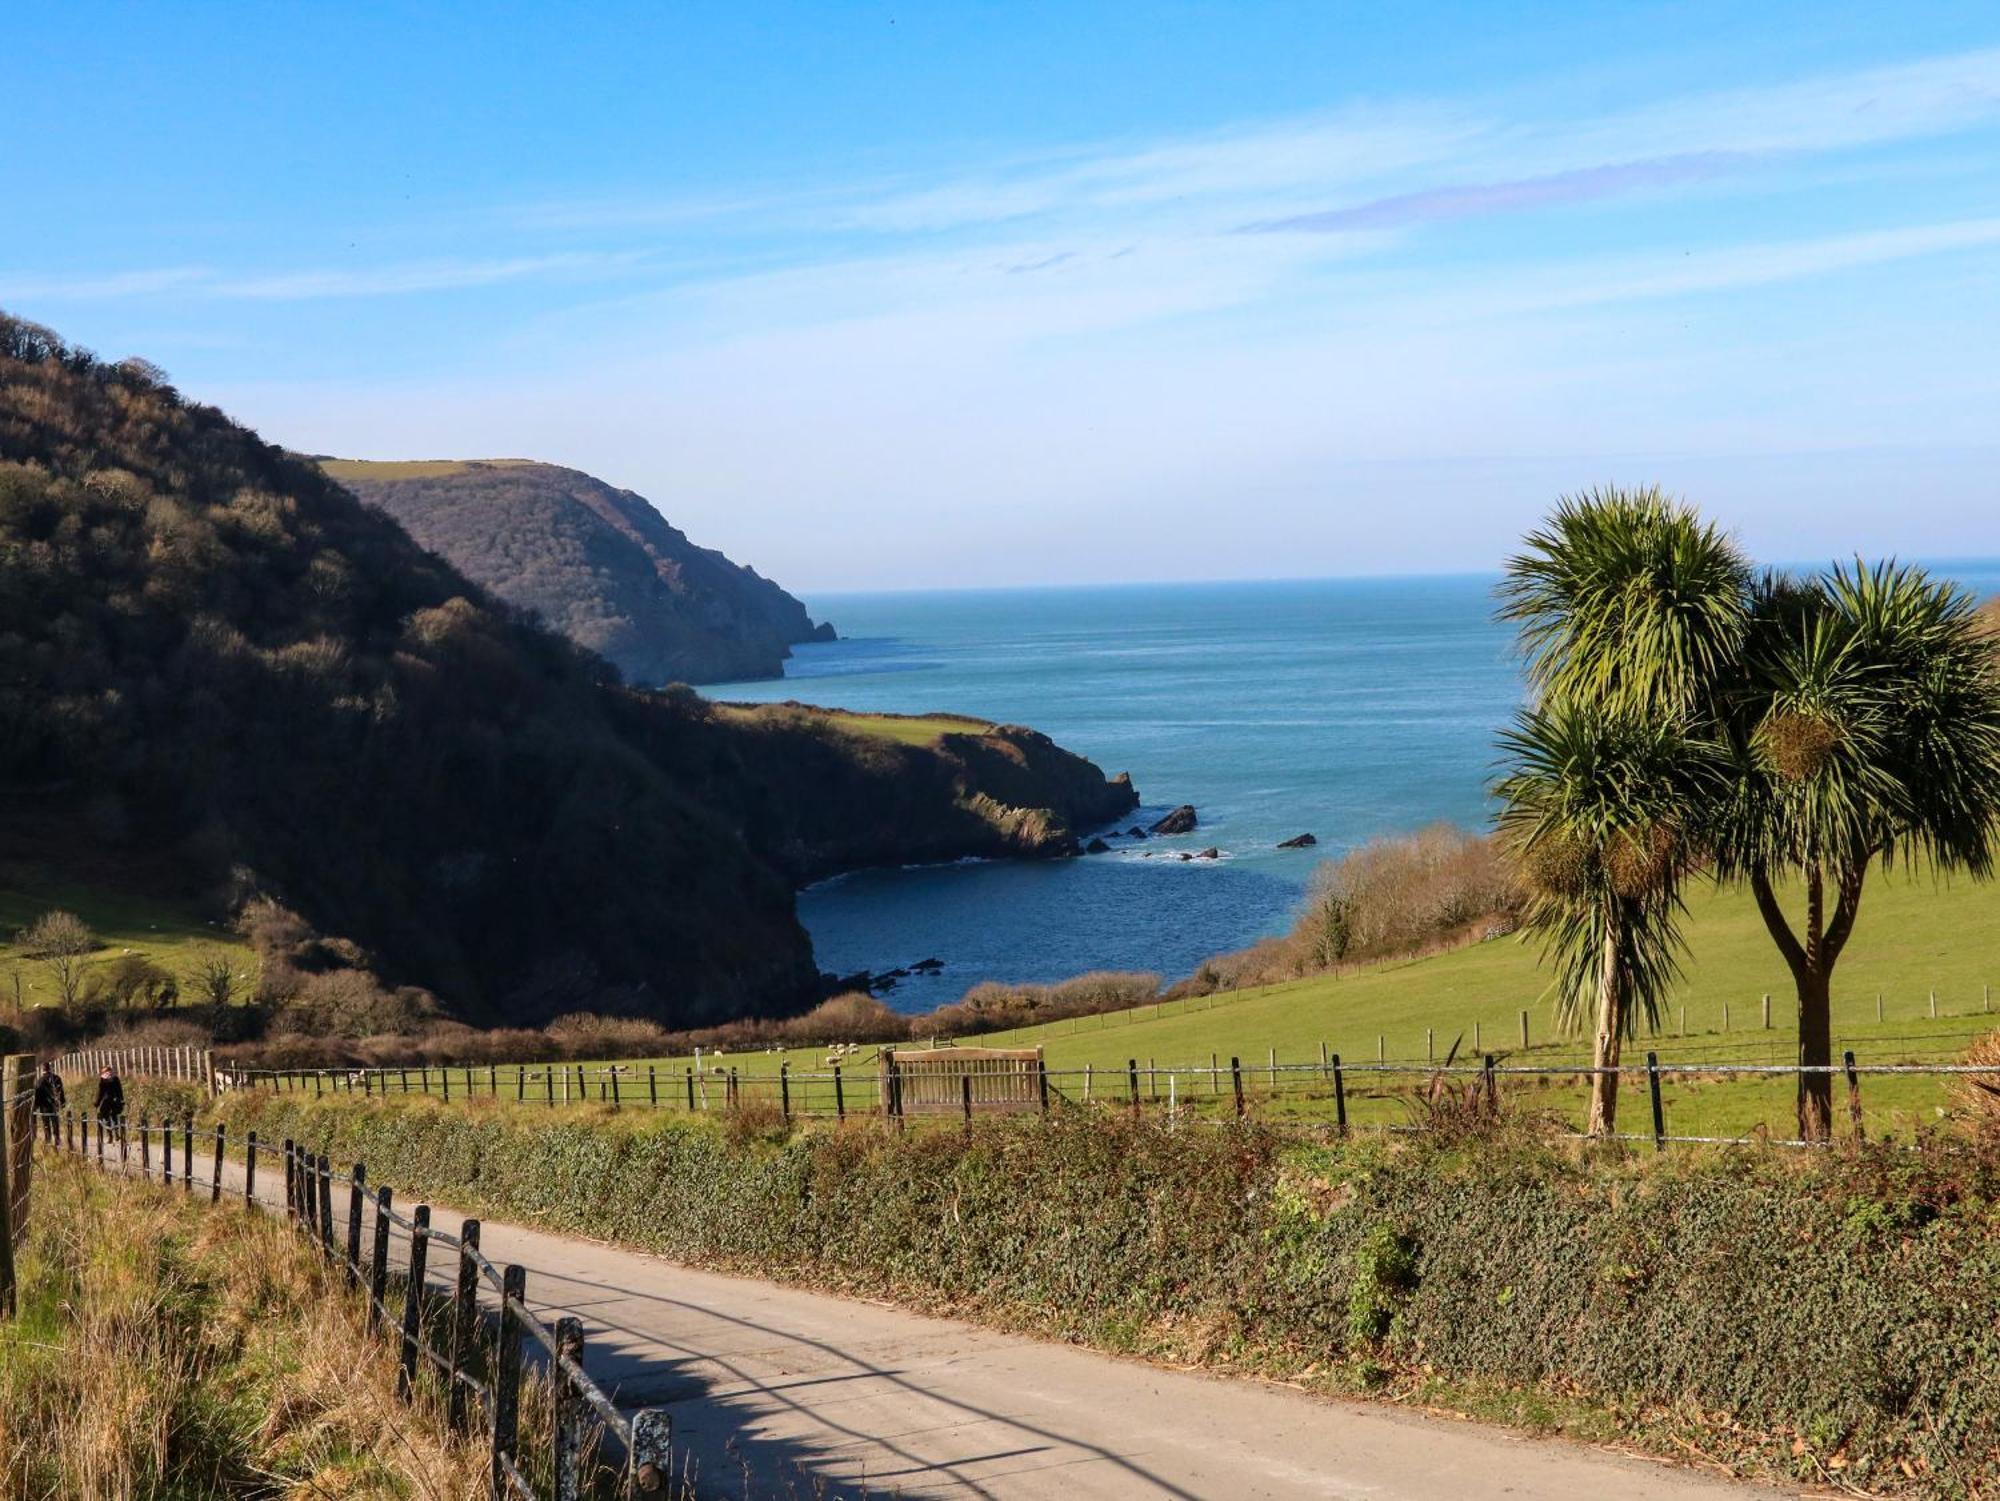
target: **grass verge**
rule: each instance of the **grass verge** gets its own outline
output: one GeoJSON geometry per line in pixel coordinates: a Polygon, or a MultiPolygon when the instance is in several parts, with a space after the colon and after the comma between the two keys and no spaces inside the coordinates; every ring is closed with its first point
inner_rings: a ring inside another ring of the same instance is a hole
{"type": "Polygon", "coordinates": [[[475,1498],[487,1493],[480,1445],[451,1437],[437,1415],[397,1400],[388,1348],[363,1330],[358,1303],[333,1281],[327,1265],[278,1220],[237,1207],[214,1208],[142,1183],[108,1178],[52,1153],[37,1161],[32,1222],[21,1259],[21,1314],[0,1330],[0,1493],[10,1498],[275,1496],[475,1498]]]}

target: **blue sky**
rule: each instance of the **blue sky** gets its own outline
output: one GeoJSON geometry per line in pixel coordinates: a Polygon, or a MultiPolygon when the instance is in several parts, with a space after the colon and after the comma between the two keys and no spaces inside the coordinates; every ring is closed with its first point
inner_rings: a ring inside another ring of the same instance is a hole
{"type": "Polygon", "coordinates": [[[691,534],[800,589],[1490,569],[1555,494],[1599,482],[1663,483],[1703,503],[1763,556],[2000,554],[2000,13],[1991,5],[751,4],[728,5],[17,5],[0,24],[11,70],[0,104],[0,304],[110,355],[143,354],[277,442],[360,457],[510,455],[566,462],[645,493],[691,534]]]}

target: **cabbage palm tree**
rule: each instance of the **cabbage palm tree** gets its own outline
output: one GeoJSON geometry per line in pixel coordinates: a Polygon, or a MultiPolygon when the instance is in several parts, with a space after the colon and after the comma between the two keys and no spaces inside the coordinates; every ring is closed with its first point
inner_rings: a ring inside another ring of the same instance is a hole
{"type": "Polygon", "coordinates": [[[1513,767],[1496,788],[1505,805],[1499,821],[1519,853],[1531,892],[1528,929],[1541,934],[1558,971],[1553,987],[1557,1025],[1567,1030],[1595,1029],[1591,1134],[1608,1133],[1615,1126],[1618,1058],[1641,1013],[1651,1026],[1678,972],[1680,888],[1702,854],[1705,828],[1728,789],[1711,739],[1713,687],[1739,663],[1749,622],[1750,565],[1721,531],[1657,489],[1629,492],[1612,489],[1564,499],[1544,527],[1530,534],[1501,587],[1502,617],[1520,622],[1529,683],[1539,700],[1501,740],[1513,767]]]}
{"type": "Polygon", "coordinates": [[[1679,970],[1681,886],[1700,856],[1699,824],[1725,786],[1716,750],[1651,717],[1604,712],[1600,707],[1558,698],[1524,711],[1500,741],[1512,767],[1499,784],[1501,832],[1515,851],[1530,894],[1525,926],[1541,936],[1557,973],[1551,987],[1557,1024],[1565,1031],[1593,1030],[1593,1075],[1587,1132],[1595,1137],[1615,1132],[1622,1041],[1635,1034],[1640,1014],[1654,1027],[1679,970]]]}
{"type": "Polygon", "coordinates": [[[1745,882],[1795,982],[1799,1029],[1799,1079],[1798,1128],[1806,1140],[1830,1136],[1832,1109],[1831,979],[1857,919],[1868,869],[1877,862],[1985,878],[1992,872],[2000,810],[2000,661],[1971,597],[1913,567],[1885,564],[1835,569],[1808,584],[1768,578],[1756,589],[1742,662],[1717,685],[1714,712],[1733,759],[1734,785],[1712,825],[1718,877],[1745,882]],[[1797,927],[1786,916],[1777,885],[1796,877],[1803,903],[1797,927]]]}

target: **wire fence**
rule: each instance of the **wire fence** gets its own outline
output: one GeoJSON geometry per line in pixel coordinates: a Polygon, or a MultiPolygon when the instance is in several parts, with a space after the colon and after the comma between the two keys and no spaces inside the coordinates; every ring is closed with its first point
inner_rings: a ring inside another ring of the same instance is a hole
{"type": "Polygon", "coordinates": [[[527,1270],[516,1263],[498,1267],[482,1253],[480,1220],[465,1218],[455,1234],[433,1226],[430,1204],[398,1210],[390,1185],[370,1185],[362,1162],[345,1174],[289,1138],[273,1149],[250,1130],[241,1140],[242,1182],[232,1191],[225,1182],[232,1144],[224,1124],[198,1134],[191,1118],[157,1124],[106,1119],[66,1112],[41,1122],[48,1145],[110,1170],[151,1178],[157,1167],[161,1185],[207,1195],[211,1206],[239,1196],[248,1209],[271,1209],[258,1193],[258,1170],[283,1173],[282,1214],[342,1275],[342,1285],[365,1302],[368,1326],[396,1345],[398,1396],[413,1402],[421,1390],[441,1396],[445,1420],[459,1432],[483,1431],[488,1439],[491,1495],[498,1501],[570,1501],[585,1493],[586,1471],[598,1470],[624,1501],[658,1501],[670,1494],[671,1415],[656,1406],[624,1412],[584,1369],[585,1337],[581,1320],[564,1314],[547,1323],[527,1302],[527,1270]],[[524,1377],[539,1365],[550,1416],[546,1453],[531,1456],[522,1420],[524,1377]],[[453,1256],[446,1292],[432,1283],[434,1250],[453,1256]],[[530,1474],[546,1472],[550,1489],[543,1491],[530,1474]],[[345,1214],[336,1218],[336,1198],[345,1198],[345,1214]]]}
{"type": "Polygon", "coordinates": [[[1213,1056],[1208,1064],[1161,1065],[1135,1056],[1119,1067],[1049,1067],[1037,1050],[1014,1050],[1017,1068],[997,1077],[991,1059],[1005,1049],[893,1049],[820,1068],[744,1065],[566,1064],[287,1071],[223,1070],[225,1087],[375,1099],[430,1095],[448,1102],[483,1099],[547,1111],[583,1105],[702,1114],[758,1110],[790,1119],[960,1117],[1079,1108],[1161,1114],[1174,1121],[1241,1117],[1328,1124],[1338,1131],[1422,1129],[1434,1106],[1452,1089],[1497,1110],[1535,1111],[1579,1134],[1594,1079],[1614,1073],[1649,1130],[1613,1135],[1657,1144],[1730,1142],[1805,1145],[1804,1139],[1769,1128],[1768,1115],[1792,1117],[1804,1081],[1825,1076],[1845,1099],[1841,1114],[1852,1136],[1906,1127],[1946,1109],[1947,1086],[1974,1076],[2000,1090],[2000,1064],[1907,1061],[1863,1062],[1852,1049],[1831,1065],[1738,1061],[1719,1056],[1662,1060],[1656,1051],[1612,1069],[1491,1053],[1463,1062],[1454,1051],[1439,1063],[1351,1061],[1326,1048],[1307,1061],[1213,1056]]]}

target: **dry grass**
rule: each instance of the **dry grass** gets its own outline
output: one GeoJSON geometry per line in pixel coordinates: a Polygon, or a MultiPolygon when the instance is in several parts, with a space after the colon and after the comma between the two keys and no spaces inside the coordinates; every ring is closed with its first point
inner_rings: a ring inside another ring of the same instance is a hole
{"type": "Polygon", "coordinates": [[[22,1260],[22,1310],[16,1323],[0,1328],[0,1497],[29,1501],[82,1497],[129,1501],[158,1497],[406,1497],[445,1501],[486,1495],[479,1444],[451,1437],[435,1413],[397,1400],[388,1348],[363,1330],[357,1301],[332,1285],[327,1265],[278,1220],[238,1208],[215,1209],[140,1183],[103,1178],[72,1160],[38,1162],[34,1214],[22,1260]]]}

